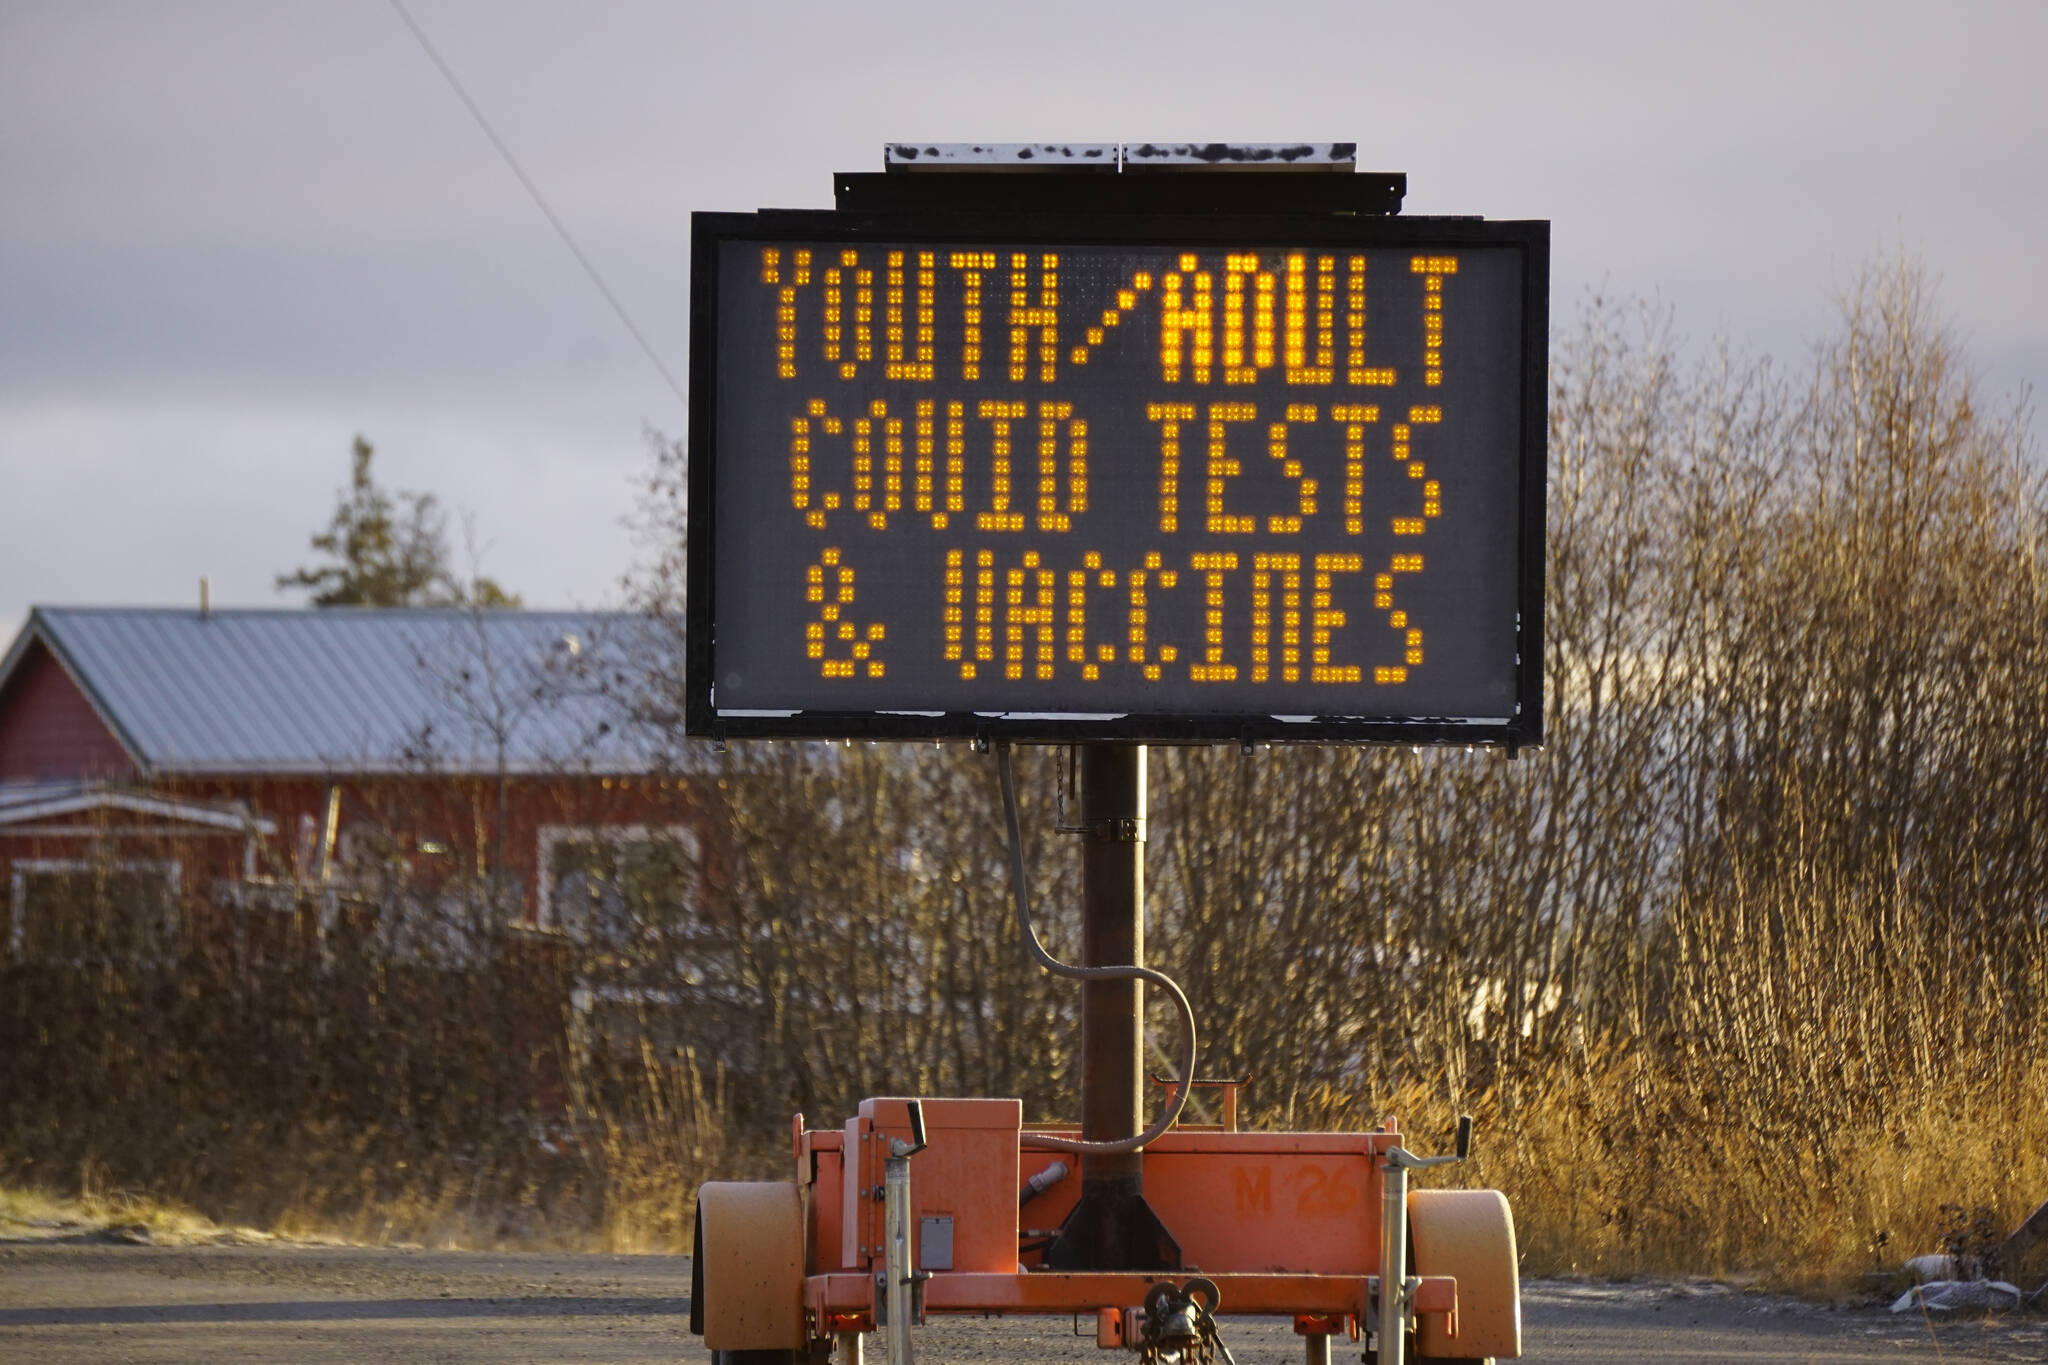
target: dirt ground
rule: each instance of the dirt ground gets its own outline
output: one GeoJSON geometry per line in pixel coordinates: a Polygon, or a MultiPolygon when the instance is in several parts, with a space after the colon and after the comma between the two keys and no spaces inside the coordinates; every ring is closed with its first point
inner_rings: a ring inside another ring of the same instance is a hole
{"type": "MultiPolygon", "coordinates": [[[[171,1248],[82,1240],[0,1244],[0,1362],[285,1361],[297,1365],[366,1360],[481,1362],[705,1362],[709,1357],[687,1330],[689,1261],[680,1257],[475,1253],[289,1245],[171,1248]]],[[[2048,1316],[1937,1324],[1873,1307],[1831,1309],[1704,1284],[1535,1281],[1525,1284],[1525,1360],[1540,1362],[1745,1362],[2048,1361],[2048,1316]]],[[[918,1335],[917,1352],[928,1365],[1071,1361],[1115,1365],[1069,1320],[937,1320],[918,1335]]],[[[1301,1360],[1301,1347],[1286,1323],[1225,1322],[1225,1338],[1241,1365],[1284,1365],[1301,1360]]],[[[1333,1359],[1357,1361],[1355,1351],[1339,1349],[1333,1359]]]]}

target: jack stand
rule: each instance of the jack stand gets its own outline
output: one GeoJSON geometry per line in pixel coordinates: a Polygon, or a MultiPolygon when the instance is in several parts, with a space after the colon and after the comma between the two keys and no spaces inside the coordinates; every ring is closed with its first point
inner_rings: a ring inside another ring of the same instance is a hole
{"type": "Polygon", "coordinates": [[[921,1101],[910,1100],[908,1110],[914,1141],[909,1144],[893,1138],[885,1162],[885,1187],[884,1306],[886,1318],[888,1365],[915,1365],[911,1331],[918,1313],[917,1292],[922,1275],[913,1268],[911,1229],[910,1158],[927,1148],[927,1138],[921,1101]]]}
{"type": "Polygon", "coordinates": [[[1407,1273],[1408,1226],[1408,1171],[1465,1161],[1469,1155],[1473,1125],[1470,1115],[1460,1115],[1453,1154],[1433,1157],[1419,1157],[1396,1145],[1383,1156],[1382,1244],[1376,1336],[1376,1365],[1406,1365],[1407,1333],[1414,1321],[1413,1296],[1418,1281],[1407,1273]]]}

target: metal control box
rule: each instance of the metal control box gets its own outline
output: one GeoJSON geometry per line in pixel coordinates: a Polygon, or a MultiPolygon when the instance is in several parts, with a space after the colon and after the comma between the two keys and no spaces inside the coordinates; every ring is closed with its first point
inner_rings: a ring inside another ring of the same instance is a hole
{"type": "MultiPolygon", "coordinates": [[[[1018,1270],[1018,1210],[1016,1188],[1022,1113],[1019,1099],[923,1099],[928,1148],[918,1155],[912,1214],[917,1237],[913,1260],[921,1268],[1012,1274],[1018,1270]],[[936,1219],[950,1231],[950,1247],[925,1247],[936,1219]],[[941,1251],[949,1266],[930,1265],[929,1251],[941,1251]]],[[[862,1270],[879,1263],[883,1254],[884,1206],[880,1196],[890,1140],[911,1140],[907,1098],[870,1098],[845,1128],[844,1149],[849,1177],[842,1188],[841,1265],[862,1270]]]]}

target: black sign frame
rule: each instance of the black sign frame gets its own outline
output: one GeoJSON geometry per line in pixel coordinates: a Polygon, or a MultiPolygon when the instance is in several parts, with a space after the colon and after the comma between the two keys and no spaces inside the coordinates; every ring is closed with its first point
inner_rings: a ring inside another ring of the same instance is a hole
{"type": "Polygon", "coordinates": [[[1200,215],[1013,212],[916,213],[768,210],[752,213],[693,212],[685,632],[685,733],[697,736],[744,738],[946,740],[1035,742],[1453,744],[1535,747],[1543,740],[1543,618],[1546,509],[1549,233],[1548,221],[1223,211],[1200,215]],[[1517,618],[1513,715],[1505,719],[1377,715],[1281,719],[1271,714],[1121,714],[1110,717],[968,712],[797,711],[789,714],[719,713],[713,701],[717,641],[715,581],[719,251],[726,242],[775,241],[1032,244],[1056,248],[1095,245],[1215,249],[1264,240],[1335,248],[1505,246],[1520,250],[1522,267],[1517,618]]]}

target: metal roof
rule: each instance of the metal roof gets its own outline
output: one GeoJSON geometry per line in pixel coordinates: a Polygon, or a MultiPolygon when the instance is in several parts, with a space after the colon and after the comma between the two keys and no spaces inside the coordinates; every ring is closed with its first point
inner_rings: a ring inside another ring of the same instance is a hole
{"type": "Polygon", "coordinates": [[[99,833],[101,827],[89,821],[118,812],[177,823],[248,834],[275,835],[275,821],[253,815],[242,801],[206,801],[172,797],[87,779],[0,781],[0,836],[38,836],[56,833],[99,833]],[[54,828],[47,823],[66,816],[88,818],[86,825],[54,828]]]}
{"type": "Polygon", "coordinates": [[[50,648],[145,771],[153,775],[498,772],[500,739],[508,773],[645,772],[661,766],[661,735],[629,721],[617,700],[621,661],[659,644],[663,634],[634,613],[368,608],[235,609],[38,607],[0,667],[2,685],[36,638],[50,648]]]}

